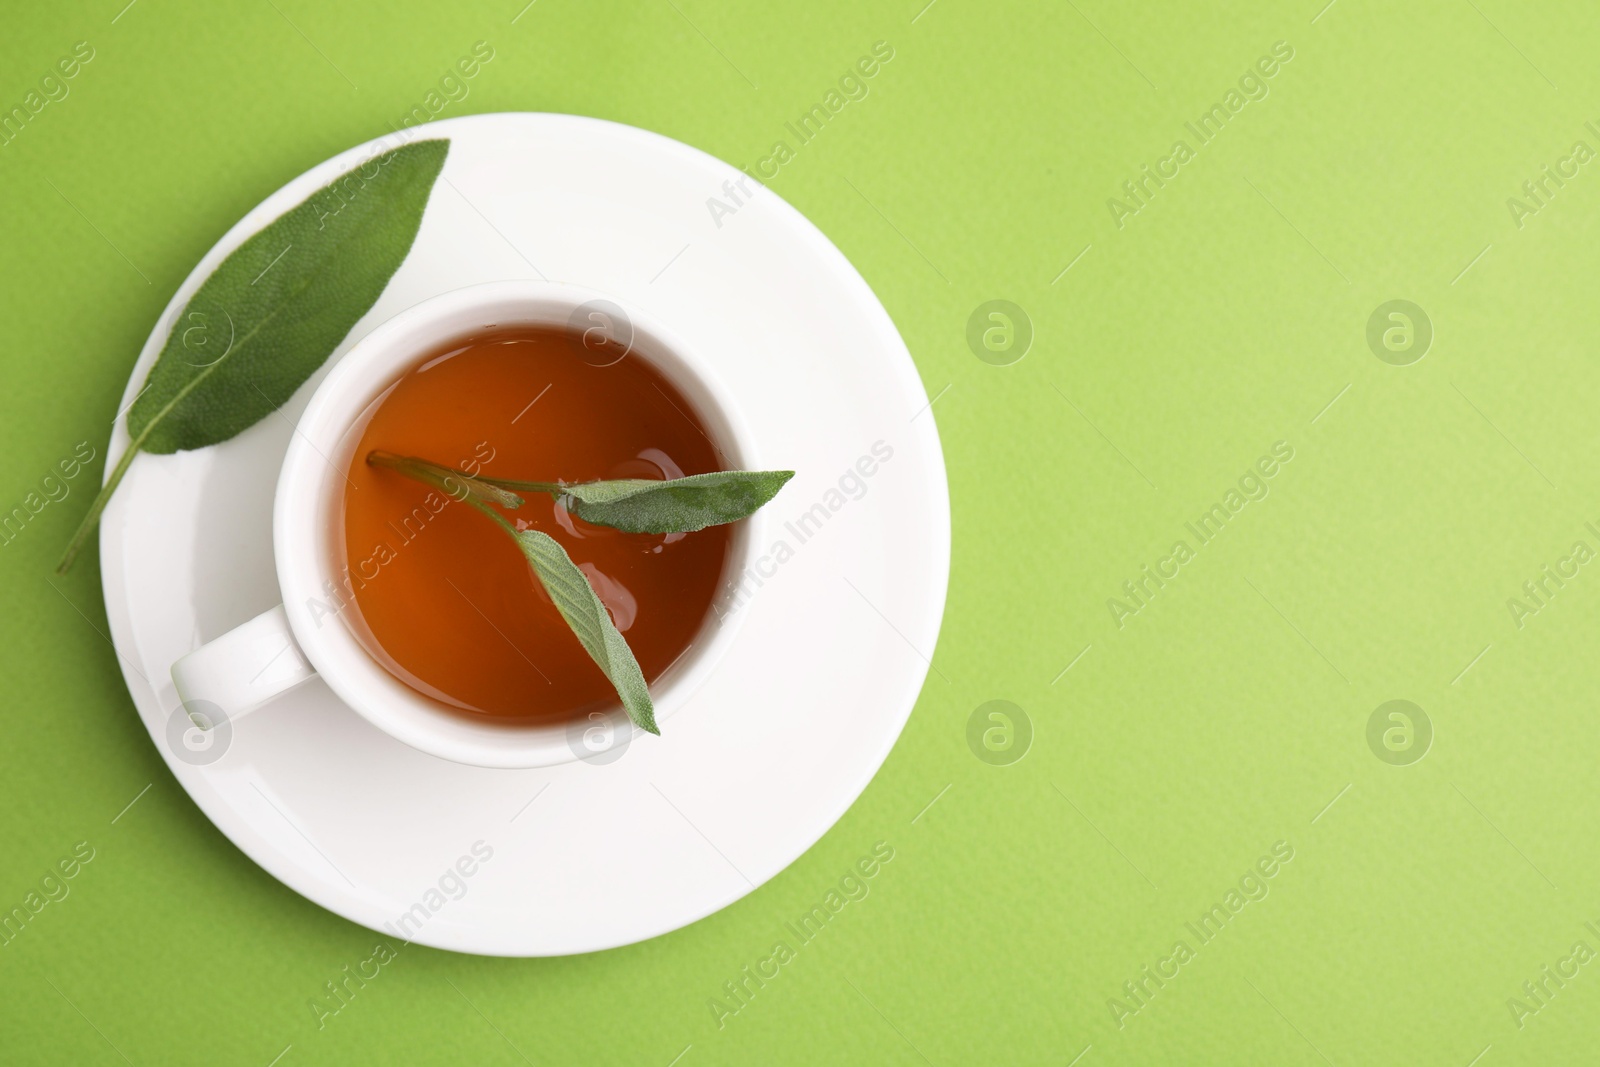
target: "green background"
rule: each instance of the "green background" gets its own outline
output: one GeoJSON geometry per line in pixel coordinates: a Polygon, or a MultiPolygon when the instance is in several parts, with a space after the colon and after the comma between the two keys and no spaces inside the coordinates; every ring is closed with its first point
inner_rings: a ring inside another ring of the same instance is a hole
{"type": "Polygon", "coordinates": [[[1519,225],[1506,201],[1600,127],[1599,34],[1587,5],[1476,0],[1188,4],[819,2],[745,10],[706,1],[355,4],[111,2],[8,11],[0,35],[0,101],[9,109],[80,39],[96,56],[0,155],[4,393],[0,509],[18,503],[79,440],[103,451],[130,366],[169,296],[204,252],[259,200],[318,161],[388,131],[478,39],[496,55],[444,115],[530,109],[598,116],[656,130],[738,164],[752,164],[879,39],[896,57],[772,182],[858,265],[901,329],[932,397],[949,467],[955,543],[949,602],[929,684],[885,768],[832,832],[777,879],[712,918],[642,945],[568,960],[494,960],[410,947],[321,1030],[307,1000],[371,951],[375,936],[304,901],[237,852],[178,789],[133,710],[107,640],[94,551],[64,580],[50,569],[88,500],[81,487],[0,548],[0,666],[10,706],[0,751],[0,909],[10,910],[81,840],[96,857],[0,956],[0,1061],[23,1063],[668,1063],[1537,1064],[1591,1062],[1600,1014],[1600,963],[1589,963],[1519,1025],[1507,1003],[1600,928],[1593,709],[1600,567],[1584,566],[1519,627],[1506,602],[1600,525],[1595,431],[1599,162],[1589,162],[1519,225]],[[707,1003],[880,839],[896,849],[870,890],[720,1029],[707,1003]],[[1120,629],[1105,601],[1156,561],[1280,439],[1295,458],[1120,629]],[[1367,318],[1390,299],[1415,301],[1435,329],[1424,359],[1395,367],[1368,349],[1367,318]],[[967,345],[968,316],[994,298],[1023,307],[1035,334],[1025,359],[995,367],[967,345]],[[1373,710],[1393,698],[1418,704],[1435,734],[1420,762],[1385,763],[1366,740],[1373,710]],[[1185,130],[1280,40],[1295,54],[1206,147],[1185,130]],[[1295,853],[1209,945],[1186,930],[1281,840],[1295,853]],[[1119,229],[1106,202],[1182,137],[1197,155],[1119,229]],[[974,709],[999,698],[1023,708],[1033,736],[981,761],[966,739],[974,709]],[[1119,1026],[1108,1002],[1182,938],[1196,955],[1119,1026]]]}

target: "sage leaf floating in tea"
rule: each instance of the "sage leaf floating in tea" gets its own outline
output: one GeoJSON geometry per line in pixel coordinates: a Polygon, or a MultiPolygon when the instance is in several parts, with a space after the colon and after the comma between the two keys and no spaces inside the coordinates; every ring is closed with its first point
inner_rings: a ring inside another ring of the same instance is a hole
{"type": "Polygon", "coordinates": [[[529,562],[542,585],[581,644],[611,682],[631,720],[649,733],[659,735],[648,687],[636,658],[585,574],[574,564],[562,546],[550,536],[538,530],[516,530],[501,520],[529,562]]]}
{"type": "Polygon", "coordinates": [[[569,484],[513,481],[480,476],[480,480],[511,491],[546,492],[556,496],[566,509],[585,521],[633,533],[668,533],[691,532],[744,519],[769,502],[795,473],[791,471],[719,471],[665,480],[622,479],[569,484]]]}

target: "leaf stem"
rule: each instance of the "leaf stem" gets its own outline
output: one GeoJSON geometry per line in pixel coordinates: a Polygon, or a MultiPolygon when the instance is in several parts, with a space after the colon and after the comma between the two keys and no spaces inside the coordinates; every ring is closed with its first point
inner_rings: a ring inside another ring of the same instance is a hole
{"type": "Polygon", "coordinates": [[[386,467],[440,489],[454,499],[477,503],[489,502],[513,509],[520,507],[524,502],[519,496],[493,483],[456,470],[413,457],[405,457],[381,450],[373,450],[365,459],[369,465],[386,467]]]}
{"type": "MultiPolygon", "coordinates": [[[[470,504],[494,520],[514,538],[518,531],[498,512],[469,488],[466,483],[479,480],[467,474],[414,458],[401,456],[381,450],[373,450],[367,457],[367,464],[387,468],[439,489],[456,500],[470,504]]],[[[522,501],[511,494],[505,493],[516,503],[506,503],[510,507],[519,507],[522,501]]]]}
{"type": "Polygon", "coordinates": [[[501,526],[504,530],[514,538],[519,531],[498,512],[484,503],[473,497],[469,496],[466,502],[473,506],[488,516],[501,526]]]}
{"type": "Polygon", "coordinates": [[[474,476],[475,480],[499,487],[510,491],[521,492],[542,492],[554,495],[560,495],[566,492],[567,487],[559,483],[532,481],[524,481],[474,476]]]}
{"type": "Polygon", "coordinates": [[[74,534],[56,568],[56,573],[63,576],[68,573],[81,549],[96,526],[101,515],[140,449],[143,438],[142,434],[140,439],[130,443],[93,501],[90,508],[74,534]]]}

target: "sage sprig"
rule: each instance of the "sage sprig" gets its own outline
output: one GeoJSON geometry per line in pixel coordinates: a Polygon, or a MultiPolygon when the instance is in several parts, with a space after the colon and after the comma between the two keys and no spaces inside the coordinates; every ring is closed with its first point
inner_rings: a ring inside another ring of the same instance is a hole
{"type": "Polygon", "coordinates": [[[135,457],[142,451],[162,454],[205,447],[229,439],[276,410],[323,364],[359,319],[369,311],[412,248],[432,188],[445,162],[449,145],[445,139],[410,143],[369,159],[326,186],[246,240],[215,269],[180,313],[158,358],[126,416],[130,442],[70,542],[56,571],[67,572],[135,457]]]}
{"type": "Polygon", "coordinates": [[[495,479],[384,451],[371,451],[366,463],[390,469],[440,490],[488,515],[515,541],[565,621],[612,684],[632,721],[652,734],[659,734],[648,688],[638,662],[589,581],[556,540],[539,530],[518,530],[496,510],[496,506],[516,510],[525,502],[519,493],[544,492],[556,497],[569,511],[590,522],[633,533],[685,533],[746,518],[770,500],[793,475],[792,471],[764,472],[724,471],[666,480],[627,479],[569,484],[495,479]]]}

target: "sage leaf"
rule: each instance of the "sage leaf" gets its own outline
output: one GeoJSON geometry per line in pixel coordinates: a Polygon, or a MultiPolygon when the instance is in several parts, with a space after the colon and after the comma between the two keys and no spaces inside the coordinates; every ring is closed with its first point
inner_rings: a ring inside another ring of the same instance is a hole
{"type": "Polygon", "coordinates": [[[565,485],[482,478],[506,490],[541,491],[555,494],[569,511],[588,522],[632,533],[663,533],[694,532],[709,526],[741,521],[769,502],[795,473],[791,471],[720,471],[666,480],[628,479],[590,482],[565,485]]]}
{"type": "Polygon", "coordinates": [[[377,156],[344,174],[246,240],[203,283],[181,313],[126,420],[131,441],[72,540],[57,570],[65,574],[138,451],[166,453],[203,448],[229,439],[277,409],[322,365],[359,319],[369,311],[413,246],[430,193],[448,155],[448,140],[412,142],[377,156]]]}
{"type": "Polygon", "coordinates": [[[638,662],[584,573],[573,563],[561,545],[549,535],[537,530],[515,530],[501,522],[513,536],[560,613],[590,656],[611,682],[631,720],[649,733],[659,735],[649,691],[638,662]]]}

